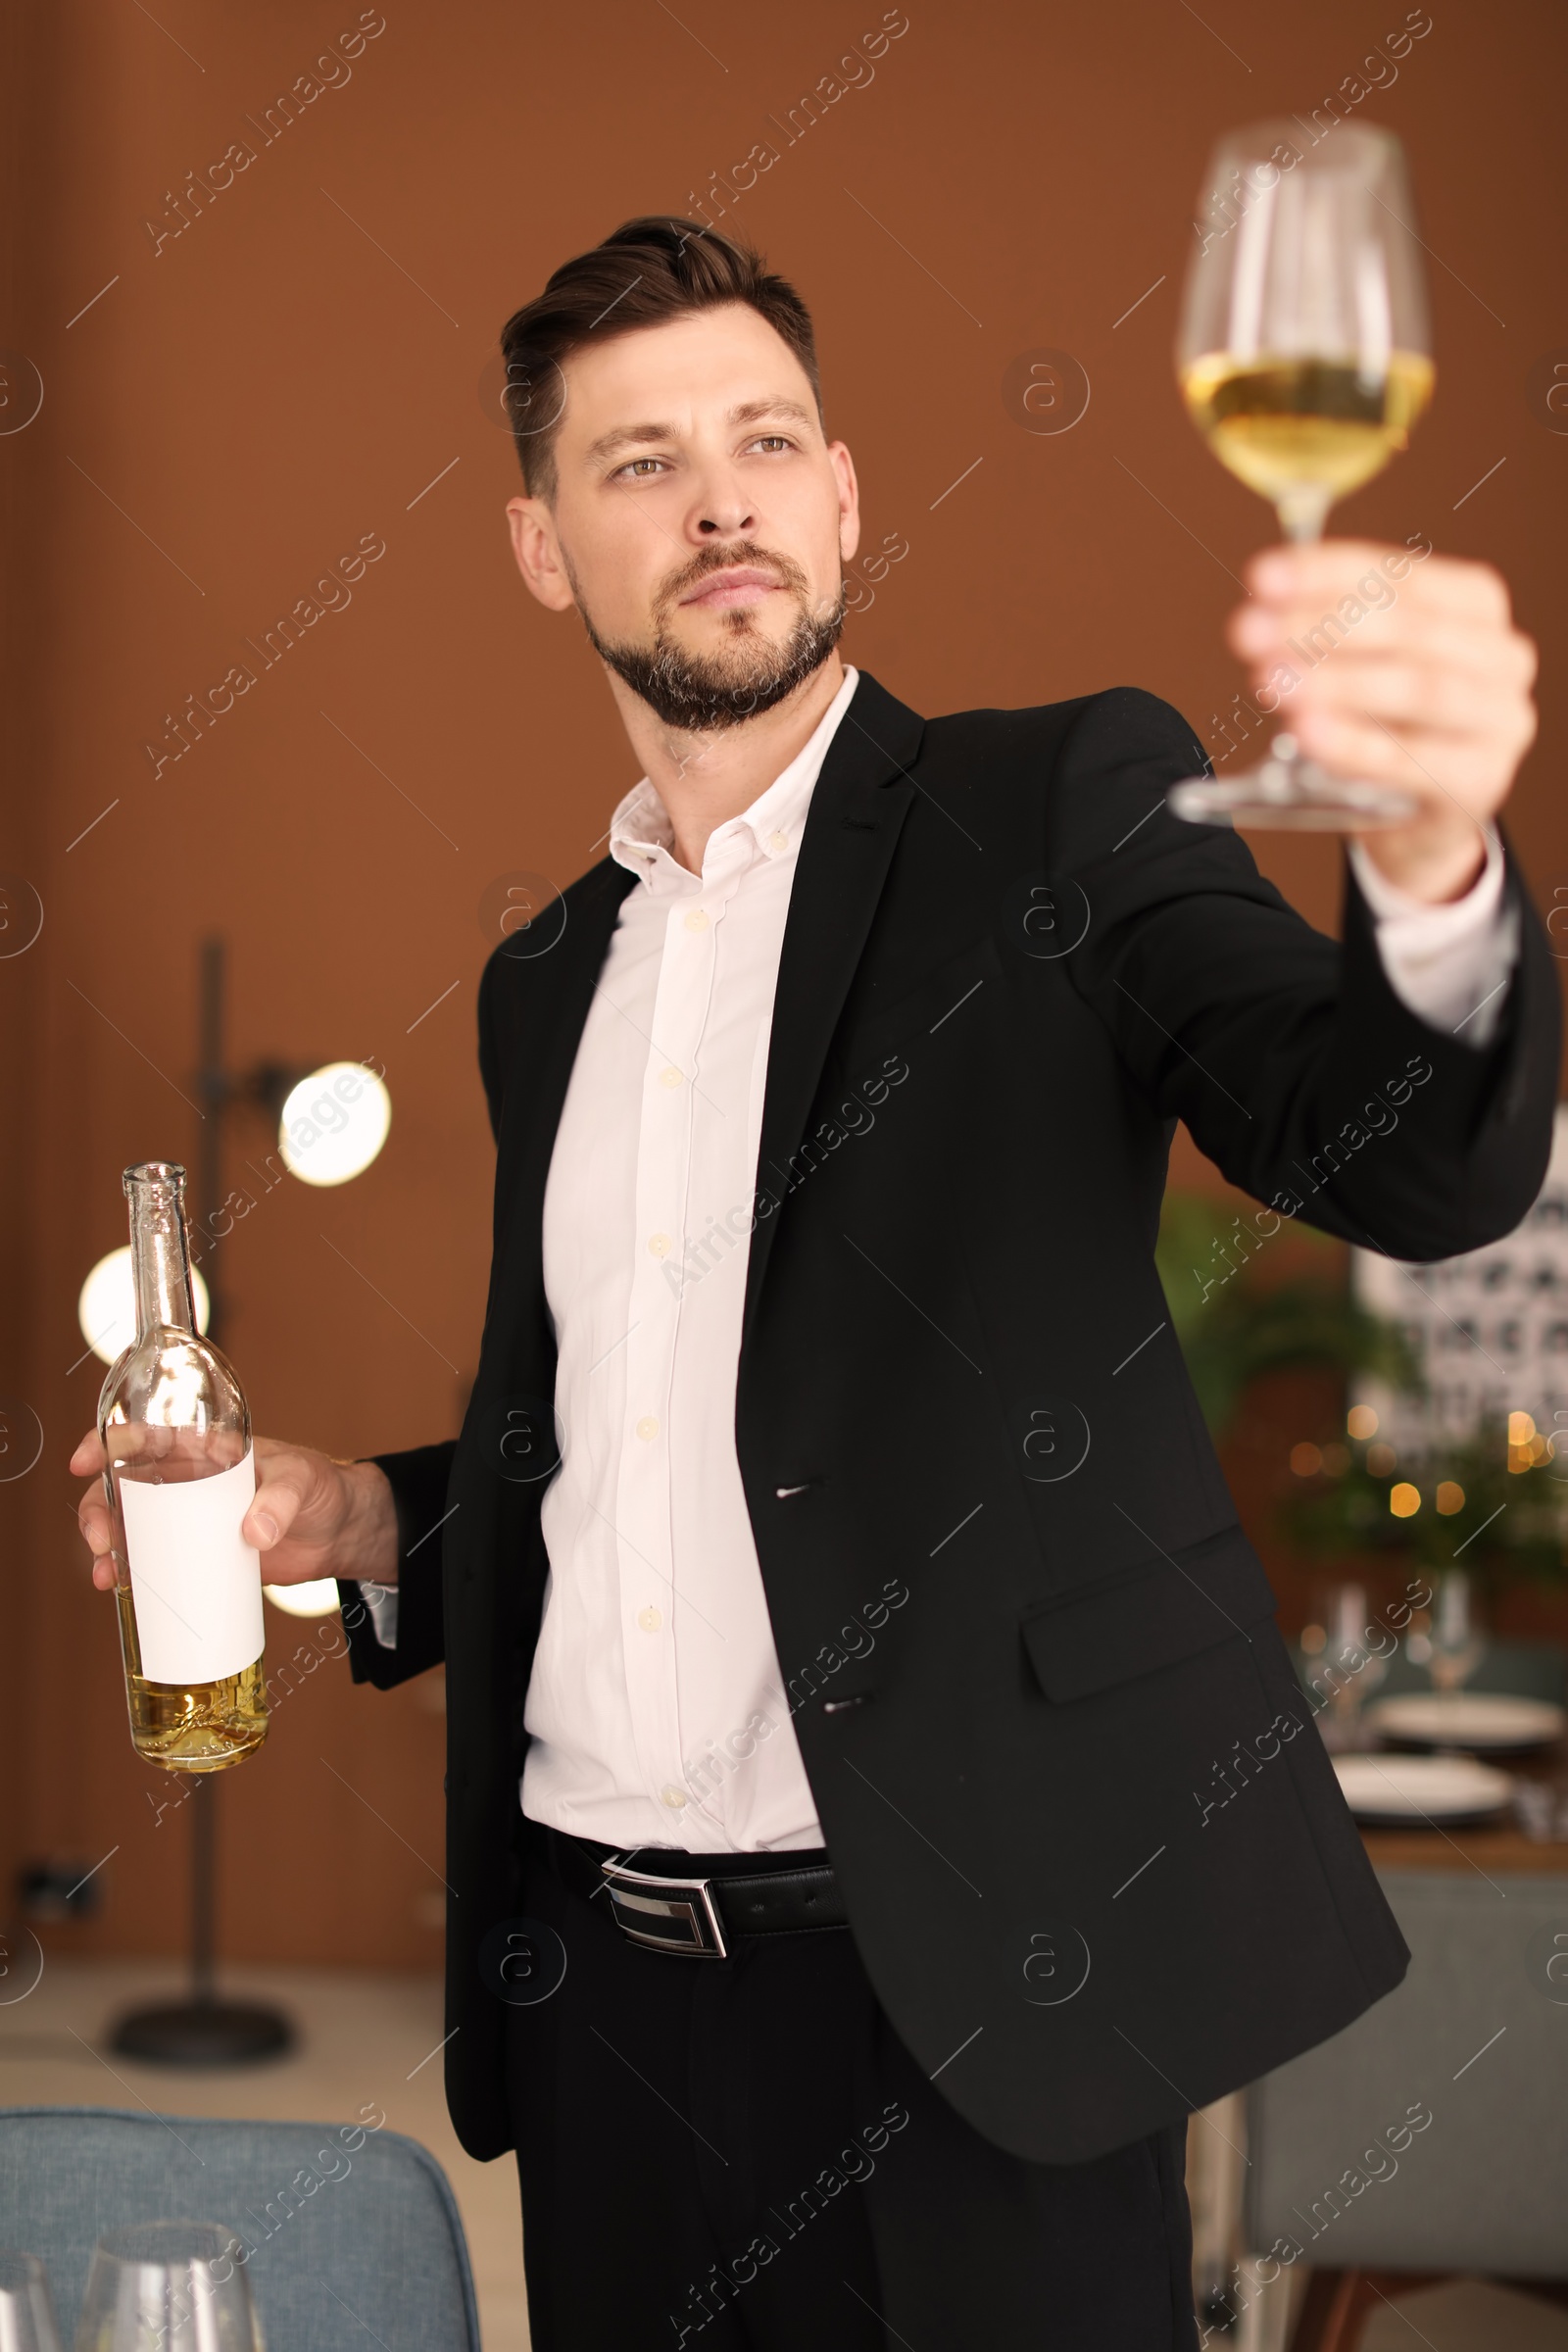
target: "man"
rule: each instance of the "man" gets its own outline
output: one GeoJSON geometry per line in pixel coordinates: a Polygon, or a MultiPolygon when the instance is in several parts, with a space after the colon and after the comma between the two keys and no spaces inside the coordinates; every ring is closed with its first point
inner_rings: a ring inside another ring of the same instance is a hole
{"type": "MultiPolygon", "coordinates": [[[[1531,736],[1534,655],[1487,567],[1352,544],[1273,550],[1230,634],[1261,684],[1376,564],[1399,586],[1291,696],[1293,729],[1333,769],[1409,786],[1418,813],[1350,852],[1342,950],[1294,915],[1232,831],[1178,822],[1163,796],[1201,757],[1177,712],[1137,688],[925,721],[837,652],[859,512],[851,453],[824,432],[809,319],[790,286],[718,235],[657,217],[564,265],[503,336],[525,490],[509,508],[517,566],[541,605],[581,614],[644,774],[612,818],[609,855],[495,950],[479,987],[479,1058],[498,1148],[493,1264],[479,1368],[460,1440],[355,1464],[258,1439],[259,1492],[244,1526],[271,1580],[341,1578],[356,1678],[386,1687],[445,1659],[450,1698],[447,2091],[463,2143],[481,2159],[517,2148],[536,2352],[617,2345],[1120,2348],[1194,2343],[1182,2150],[1188,2113],[1336,2032],[1398,1983],[1408,1956],[1339,1793],[1185,1376],[1152,1256],[1174,1123],[1269,1209],[1408,1259],[1457,1253],[1513,1228],[1544,1176],[1558,1062],[1554,963],[1494,818],[1531,736]]],[[[80,1514],[96,1552],[110,1541],[96,1489],[80,1514]]]]}

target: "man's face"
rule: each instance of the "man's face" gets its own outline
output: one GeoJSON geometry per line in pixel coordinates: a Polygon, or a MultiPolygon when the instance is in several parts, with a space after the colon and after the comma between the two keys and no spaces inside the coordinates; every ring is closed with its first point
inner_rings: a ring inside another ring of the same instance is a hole
{"type": "Polygon", "coordinates": [[[555,443],[558,482],[555,501],[515,498],[508,508],[518,564],[535,595],[554,610],[578,609],[600,657],[668,724],[693,731],[733,724],[774,705],[821,665],[836,644],[843,622],[843,565],[858,544],[858,493],[848,450],[824,441],[808,376],[780,336],[749,306],[731,305],[581,348],[564,365],[564,404],[555,443]]]}

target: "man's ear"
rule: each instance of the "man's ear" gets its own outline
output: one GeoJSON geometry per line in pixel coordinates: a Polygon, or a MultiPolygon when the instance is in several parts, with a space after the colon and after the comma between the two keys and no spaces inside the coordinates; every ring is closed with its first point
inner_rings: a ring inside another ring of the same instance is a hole
{"type": "Polygon", "coordinates": [[[860,533],[858,490],[853,460],[846,444],[840,440],[828,444],[828,453],[838,483],[840,514],[840,541],[841,557],[846,564],[852,560],[858,549],[860,533]]]}
{"type": "Polygon", "coordinates": [[[563,562],[553,515],[544,499],[521,495],[509,501],[506,509],[516,564],[532,595],[551,612],[573,610],[575,601],[563,562]]]}

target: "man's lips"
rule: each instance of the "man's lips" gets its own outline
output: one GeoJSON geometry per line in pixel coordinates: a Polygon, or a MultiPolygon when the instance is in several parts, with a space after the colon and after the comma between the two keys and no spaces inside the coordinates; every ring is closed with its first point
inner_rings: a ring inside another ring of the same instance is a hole
{"type": "Polygon", "coordinates": [[[708,575],[693,592],[681,600],[683,605],[697,606],[711,610],[758,602],[765,594],[779,588],[780,584],[776,576],[753,567],[728,567],[708,575]]]}

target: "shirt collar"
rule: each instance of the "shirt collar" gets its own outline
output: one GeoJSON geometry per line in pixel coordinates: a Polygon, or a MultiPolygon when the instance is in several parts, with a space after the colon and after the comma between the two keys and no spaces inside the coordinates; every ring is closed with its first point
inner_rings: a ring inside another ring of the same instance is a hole
{"type": "MultiPolygon", "coordinates": [[[[810,737],[787,766],[745,811],[715,828],[705,856],[705,868],[737,837],[745,838],[746,863],[760,855],[771,860],[796,854],[819,771],[858,681],[858,670],[847,664],[842,685],[810,737]]],[[[701,880],[672,858],[673,824],[658,789],[645,776],[619,801],[610,823],[609,854],[651,887],[692,886],[701,880]]]]}

